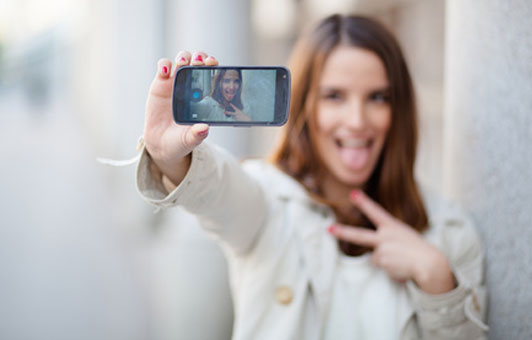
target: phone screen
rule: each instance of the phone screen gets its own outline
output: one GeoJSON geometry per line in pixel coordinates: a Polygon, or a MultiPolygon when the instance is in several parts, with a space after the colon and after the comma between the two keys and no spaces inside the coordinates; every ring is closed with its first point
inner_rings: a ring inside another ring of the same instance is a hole
{"type": "Polygon", "coordinates": [[[180,124],[191,124],[203,122],[215,125],[247,126],[252,125],[281,125],[286,122],[288,114],[290,87],[290,75],[287,69],[282,67],[235,67],[231,66],[219,67],[184,67],[178,70],[175,80],[173,99],[173,108],[174,120],[180,124]]]}

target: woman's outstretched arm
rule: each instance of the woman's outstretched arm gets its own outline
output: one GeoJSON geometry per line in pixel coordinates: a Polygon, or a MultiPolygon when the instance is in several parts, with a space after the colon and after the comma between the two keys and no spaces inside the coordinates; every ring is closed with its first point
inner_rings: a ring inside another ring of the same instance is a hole
{"type": "MultiPolygon", "coordinates": [[[[262,188],[241,167],[238,161],[222,149],[202,143],[208,133],[208,127],[205,123],[191,126],[180,126],[173,121],[171,109],[173,77],[176,71],[171,73],[171,61],[164,60],[159,61],[157,74],[151,86],[147,102],[144,135],[145,145],[137,169],[137,188],[143,198],[150,203],[162,208],[179,205],[198,216],[203,227],[237,253],[245,252],[252,245],[265,221],[267,207],[262,188]]],[[[202,53],[196,53],[192,56],[186,52],[180,52],[176,58],[176,67],[188,65],[192,59],[191,65],[217,65],[217,60],[202,53]]]]}

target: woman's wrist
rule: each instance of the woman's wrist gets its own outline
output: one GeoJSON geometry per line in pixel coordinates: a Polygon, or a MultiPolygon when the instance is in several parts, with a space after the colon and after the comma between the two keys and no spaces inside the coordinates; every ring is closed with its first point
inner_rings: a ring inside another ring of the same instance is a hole
{"type": "Polygon", "coordinates": [[[152,174],[156,180],[162,182],[167,190],[170,186],[168,184],[173,184],[174,188],[180,183],[187,173],[191,163],[191,158],[192,158],[190,153],[180,159],[173,161],[163,161],[162,159],[154,157],[147,148],[146,151],[152,160],[152,165],[151,170],[152,174]],[[163,178],[166,178],[165,182],[167,183],[163,182],[163,178]]]}
{"type": "Polygon", "coordinates": [[[420,289],[429,294],[442,294],[450,291],[456,287],[456,281],[449,263],[445,256],[439,251],[435,250],[432,254],[423,257],[423,260],[419,262],[415,270],[413,279],[420,289]]]}
{"type": "Polygon", "coordinates": [[[167,192],[168,193],[170,193],[174,191],[177,186],[176,184],[169,179],[166,175],[162,175],[161,180],[163,186],[167,192]]]}

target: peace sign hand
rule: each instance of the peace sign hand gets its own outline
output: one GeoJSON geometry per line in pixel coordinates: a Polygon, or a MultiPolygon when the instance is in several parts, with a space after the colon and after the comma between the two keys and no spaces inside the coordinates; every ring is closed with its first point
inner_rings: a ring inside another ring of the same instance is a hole
{"type": "Polygon", "coordinates": [[[228,104],[233,108],[234,111],[225,111],[225,114],[231,116],[237,121],[251,121],[251,118],[245,113],[237,107],[231,103],[228,104]]]}
{"type": "Polygon", "coordinates": [[[341,225],[337,224],[329,227],[329,232],[338,239],[359,245],[373,248],[372,264],[386,271],[392,279],[402,282],[412,279],[423,291],[433,294],[440,294],[452,290],[455,286],[454,276],[445,255],[434,246],[428,242],[417,232],[411,227],[394,217],[378,204],[361,191],[355,190],[350,194],[350,199],[355,206],[372,221],[376,227],[376,231],[354,226],[341,225]]]}

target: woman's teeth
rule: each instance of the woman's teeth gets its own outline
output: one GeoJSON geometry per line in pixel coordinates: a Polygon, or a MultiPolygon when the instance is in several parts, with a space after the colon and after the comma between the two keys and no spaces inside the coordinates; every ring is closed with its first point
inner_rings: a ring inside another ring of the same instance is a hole
{"type": "Polygon", "coordinates": [[[367,139],[346,139],[344,140],[338,140],[338,144],[340,147],[351,148],[361,148],[369,146],[371,140],[367,139]]]}

